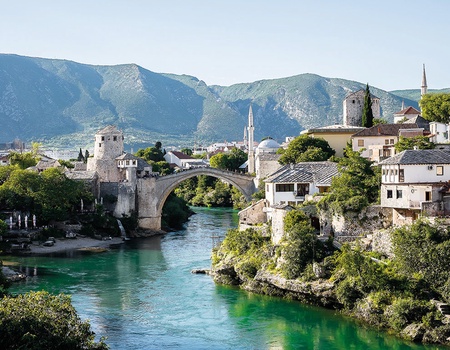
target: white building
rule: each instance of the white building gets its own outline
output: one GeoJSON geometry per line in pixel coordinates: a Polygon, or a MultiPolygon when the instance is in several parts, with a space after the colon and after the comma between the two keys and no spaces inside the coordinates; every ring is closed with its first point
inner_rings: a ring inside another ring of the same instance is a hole
{"type": "Polygon", "coordinates": [[[261,179],[265,178],[274,172],[281,167],[278,161],[281,155],[277,154],[277,151],[282,147],[274,140],[269,138],[261,142],[256,149],[255,154],[255,170],[257,183],[261,179]]]}
{"type": "Polygon", "coordinates": [[[194,158],[181,152],[177,151],[169,151],[164,155],[164,159],[170,164],[175,165],[179,168],[182,169],[189,169],[194,167],[207,166],[207,162],[206,164],[203,159],[194,158]]]}
{"type": "Polygon", "coordinates": [[[450,139],[449,134],[449,125],[447,124],[442,123],[438,122],[430,122],[429,125],[431,134],[430,141],[431,141],[438,144],[443,143],[449,143],[450,139]]]}
{"type": "Polygon", "coordinates": [[[448,182],[450,179],[450,152],[435,149],[431,150],[406,150],[379,163],[382,170],[381,201],[381,206],[391,208],[393,208],[393,218],[394,224],[399,224],[415,220],[419,215],[425,211],[434,213],[433,216],[440,210],[450,210],[450,197],[446,197],[448,182]]]}
{"type": "Polygon", "coordinates": [[[271,207],[282,204],[296,205],[312,198],[312,195],[319,193],[324,193],[328,191],[331,184],[332,178],[338,174],[337,163],[325,161],[326,162],[305,162],[294,164],[285,165],[267,178],[265,182],[266,199],[271,207]]]}
{"type": "Polygon", "coordinates": [[[378,162],[384,159],[395,155],[395,145],[398,141],[400,136],[411,137],[424,134],[424,130],[422,128],[418,128],[416,124],[379,124],[355,133],[352,137],[352,147],[353,151],[362,151],[361,156],[369,159],[375,162],[378,162]]]}

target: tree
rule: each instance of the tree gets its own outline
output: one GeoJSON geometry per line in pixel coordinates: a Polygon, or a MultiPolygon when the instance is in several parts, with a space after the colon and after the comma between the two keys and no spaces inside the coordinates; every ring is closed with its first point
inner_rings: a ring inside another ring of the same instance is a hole
{"type": "Polygon", "coordinates": [[[400,136],[399,140],[394,146],[397,153],[401,152],[405,150],[410,150],[415,148],[415,147],[419,149],[433,149],[435,148],[435,144],[429,140],[429,138],[425,136],[406,137],[400,136]]]}
{"type": "Polygon", "coordinates": [[[80,319],[71,303],[70,296],[62,294],[54,296],[44,291],[39,292],[31,292],[15,297],[5,297],[0,300],[0,332],[1,336],[0,343],[2,349],[28,349],[32,350],[45,349],[109,349],[102,339],[97,343],[94,338],[95,334],[91,331],[89,322],[80,319]]]}
{"type": "Polygon", "coordinates": [[[16,152],[12,151],[14,152],[10,152],[9,157],[10,164],[19,166],[22,169],[26,169],[28,168],[36,165],[39,159],[39,157],[32,152],[28,152],[22,153],[16,152]]]}
{"type": "Polygon", "coordinates": [[[162,146],[162,143],[159,141],[156,142],[154,147],[159,150],[161,150],[162,146]]]}
{"type": "Polygon", "coordinates": [[[77,161],[83,161],[83,162],[85,161],[81,148],[79,150],[79,154],[77,158],[77,161]]]}
{"type": "Polygon", "coordinates": [[[192,149],[188,148],[184,148],[180,150],[182,151],[181,152],[184,154],[189,155],[187,156],[192,156],[193,154],[193,153],[192,149]]]}
{"type": "Polygon", "coordinates": [[[287,149],[285,150],[281,148],[277,152],[282,154],[278,162],[283,165],[287,164],[291,164],[308,161],[323,161],[328,159],[336,153],[330,146],[327,141],[321,138],[313,138],[306,135],[300,135],[290,142],[287,149]]]}
{"type": "Polygon", "coordinates": [[[371,96],[368,83],[366,86],[364,100],[364,104],[362,114],[362,126],[367,128],[373,126],[373,122],[374,118],[373,116],[372,105],[371,96]]]}
{"type": "Polygon", "coordinates": [[[135,155],[144,159],[147,161],[152,161],[156,162],[165,161],[163,152],[161,151],[161,147],[162,146],[158,147],[154,146],[156,147],[150,147],[143,149],[139,149],[135,154],[135,155]]]}
{"type": "Polygon", "coordinates": [[[445,123],[449,123],[450,119],[450,93],[437,93],[435,94],[424,94],[419,102],[421,109],[422,117],[430,121],[435,121],[445,123]]]}
{"type": "Polygon", "coordinates": [[[90,155],[89,151],[86,149],[85,152],[84,159],[85,164],[86,163],[90,155]]]}
{"type": "Polygon", "coordinates": [[[240,149],[236,148],[232,148],[228,153],[219,153],[215,155],[210,158],[210,165],[215,168],[234,171],[234,170],[238,170],[241,165],[248,159],[248,155],[240,149]]]}
{"type": "Polygon", "coordinates": [[[372,166],[372,162],[365,158],[361,157],[360,152],[351,150],[351,146],[347,145],[345,152],[345,157],[339,159],[338,168],[340,174],[332,179],[330,191],[319,203],[319,207],[323,209],[330,205],[335,211],[358,211],[365,207],[369,204],[378,200],[381,176],[378,168],[372,166]]]}

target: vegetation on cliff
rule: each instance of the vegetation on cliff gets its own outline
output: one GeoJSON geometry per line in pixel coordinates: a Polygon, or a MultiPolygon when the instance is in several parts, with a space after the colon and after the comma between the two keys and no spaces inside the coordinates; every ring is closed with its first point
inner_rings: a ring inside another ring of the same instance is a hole
{"type": "Polygon", "coordinates": [[[374,327],[392,332],[406,339],[423,342],[449,344],[450,325],[436,306],[435,299],[450,302],[450,279],[447,272],[450,261],[450,234],[447,228],[434,225],[419,220],[409,227],[404,227],[393,230],[392,235],[395,257],[390,259],[361,249],[357,246],[344,245],[341,250],[334,251],[329,242],[320,242],[309,222],[309,218],[300,211],[290,211],[285,218],[285,234],[278,244],[273,244],[269,237],[261,235],[261,230],[249,229],[244,231],[230,230],[221,245],[213,251],[213,276],[217,283],[234,284],[251,291],[290,298],[338,309],[347,314],[357,318],[374,327]]]}
{"type": "Polygon", "coordinates": [[[325,194],[318,204],[319,210],[330,210],[339,213],[349,211],[358,212],[370,204],[378,201],[381,178],[380,168],[372,166],[371,161],[361,156],[359,151],[353,151],[348,144],[345,153],[345,157],[339,158],[338,163],[339,176],[333,177],[329,193],[325,194]]]}

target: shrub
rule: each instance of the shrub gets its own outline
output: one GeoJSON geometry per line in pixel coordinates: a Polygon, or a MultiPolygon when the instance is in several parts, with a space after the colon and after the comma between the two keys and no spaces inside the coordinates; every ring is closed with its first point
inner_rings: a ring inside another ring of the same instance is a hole
{"type": "Polygon", "coordinates": [[[4,297],[0,302],[0,345],[2,349],[37,349],[108,349],[107,345],[101,340],[97,344],[94,340],[94,334],[90,329],[89,321],[81,321],[72,304],[69,296],[61,294],[54,296],[42,291],[43,292],[31,292],[15,297],[4,297]]]}

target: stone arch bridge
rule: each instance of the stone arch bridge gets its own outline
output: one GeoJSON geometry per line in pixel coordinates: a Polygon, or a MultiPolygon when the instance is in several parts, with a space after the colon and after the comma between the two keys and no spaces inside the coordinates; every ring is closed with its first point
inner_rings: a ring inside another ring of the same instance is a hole
{"type": "Polygon", "coordinates": [[[241,191],[249,202],[252,195],[256,190],[253,176],[218,169],[209,167],[202,168],[196,168],[165,176],[157,177],[139,178],[137,182],[137,207],[138,211],[139,227],[152,230],[161,230],[161,221],[162,209],[165,202],[170,193],[182,182],[192,177],[200,175],[206,175],[218,178],[234,186],[241,191]]]}

